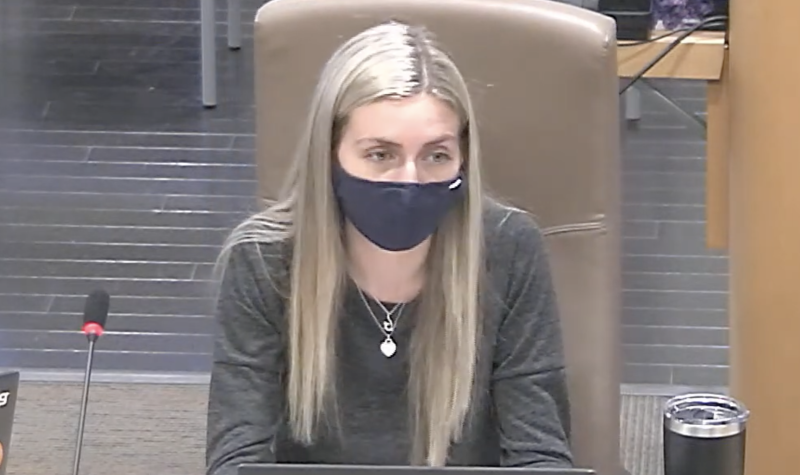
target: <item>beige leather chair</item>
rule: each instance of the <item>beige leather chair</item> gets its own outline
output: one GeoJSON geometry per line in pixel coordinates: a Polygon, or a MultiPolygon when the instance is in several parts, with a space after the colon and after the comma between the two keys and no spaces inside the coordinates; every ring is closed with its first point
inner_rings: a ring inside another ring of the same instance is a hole
{"type": "Polygon", "coordinates": [[[615,24],[612,20],[588,10],[544,0],[273,0],[258,11],[255,28],[257,119],[257,164],[262,196],[273,196],[286,170],[311,93],[324,62],[345,39],[374,24],[392,18],[422,23],[435,33],[468,79],[476,105],[483,146],[484,165],[491,191],[538,216],[540,224],[546,229],[564,326],[571,397],[573,450],[579,465],[592,467],[601,475],[622,475],[619,450],[620,404],[620,333],[619,134],[615,24]]]}

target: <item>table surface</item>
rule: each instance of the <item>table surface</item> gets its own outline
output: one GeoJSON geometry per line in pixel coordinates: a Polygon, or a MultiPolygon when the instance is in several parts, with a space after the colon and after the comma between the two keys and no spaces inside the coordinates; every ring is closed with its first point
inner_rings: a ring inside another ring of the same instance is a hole
{"type": "MultiPolygon", "coordinates": [[[[685,39],[644,76],[648,78],[668,78],[683,79],[716,80],[720,79],[726,49],[724,32],[712,31],[697,31],[685,39]]],[[[653,58],[671,44],[681,32],[646,43],[640,43],[623,40],[618,42],[617,53],[620,77],[630,77],[635,75],[653,58]]],[[[651,37],[655,38],[667,32],[662,31],[653,31],[651,37]]]]}

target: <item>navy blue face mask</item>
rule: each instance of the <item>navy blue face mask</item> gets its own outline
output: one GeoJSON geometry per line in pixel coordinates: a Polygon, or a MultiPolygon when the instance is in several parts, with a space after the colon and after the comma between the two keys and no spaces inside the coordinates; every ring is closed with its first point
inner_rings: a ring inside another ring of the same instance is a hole
{"type": "Polygon", "coordinates": [[[389,182],[372,181],[352,176],[343,170],[337,163],[333,165],[333,188],[342,212],[358,231],[378,247],[390,251],[402,251],[414,248],[434,233],[447,213],[461,197],[466,184],[460,173],[456,178],[441,182],[423,183],[389,182]]]}

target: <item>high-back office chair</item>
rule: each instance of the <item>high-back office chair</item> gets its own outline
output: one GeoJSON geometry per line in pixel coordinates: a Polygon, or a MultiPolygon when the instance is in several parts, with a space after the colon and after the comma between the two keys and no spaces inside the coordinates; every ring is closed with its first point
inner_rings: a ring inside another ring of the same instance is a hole
{"type": "Polygon", "coordinates": [[[588,10],[546,0],[273,0],[258,11],[255,28],[257,123],[257,165],[262,197],[273,197],[287,169],[314,86],[324,62],[341,43],[354,34],[390,17],[422,23],[436,34],[469,81],[478,116],[486,176],[491,191],[536,215],[546,231],[564,328],[571,399],[573,448],[578,464],[595,468],[600,475],[622,475],[619,450],[620,370],[619,155],[618,90],[615,27],[612,20],[588,10]]]}

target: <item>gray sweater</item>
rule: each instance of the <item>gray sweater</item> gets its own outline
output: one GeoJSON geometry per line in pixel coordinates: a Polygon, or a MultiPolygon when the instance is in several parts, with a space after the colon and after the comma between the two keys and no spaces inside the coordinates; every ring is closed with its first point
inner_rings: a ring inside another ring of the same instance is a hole
{"type": "MultiPolygon", "coordinates": [[[[408,465],[410,446],[405,392],[410,331],[413,324],[413,304],[406,308],[393,335],[399,349],[392,358],[385,358],[378,350],[383,336],[351,283],[345,298],[339,349],[337,397],[341,426],[329,434],[321,433],[310,447],[291,440],[286,426],[284,392],[281,375],[285,373],[284,338],[286,327],[283,298],[279,296],[268,277],[284,282],[288,274],[288,253],[274,246],[261,245],[268,266],[263,266],[253,244],[235,247],[222,282],[217,311],[218,332],[215,341],[209,399],[207,435],[207,475],[234,475],[240,462],[265,462],[392,465],[408,465]]],[[[526,214],[490,203],[485,211],[488,289],[496,298],[485,298],[484,352],[476,372],[477,397],[474,401],[474,416],[462,440],[451,447],[448,465],[524,467],[529,466],[571,467],[569,443],[569,410],[560,327],[543,238],[533,220],[526,214]]]]}

